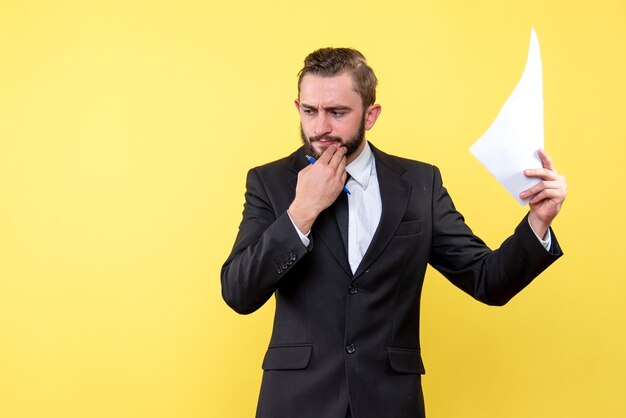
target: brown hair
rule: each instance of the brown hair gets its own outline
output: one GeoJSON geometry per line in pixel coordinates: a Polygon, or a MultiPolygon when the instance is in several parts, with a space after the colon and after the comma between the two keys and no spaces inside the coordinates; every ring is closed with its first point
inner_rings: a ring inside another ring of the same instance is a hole
{"type": "Polygon", "coordinates": [[[365,58],[359,51],[349,48],[329,48],[319,49],[309,54],[304,61],[304,66],[298,74],[298,95],[300,92],[300,87],[303,77],[308,74],[318,75],[324,77],[330,77],[338,75],[345,71],[351,72],[353,80],[354,88],[361,98],[364,108],[375,103],[377,79],[372,68],[368,66],[365,58]]]}

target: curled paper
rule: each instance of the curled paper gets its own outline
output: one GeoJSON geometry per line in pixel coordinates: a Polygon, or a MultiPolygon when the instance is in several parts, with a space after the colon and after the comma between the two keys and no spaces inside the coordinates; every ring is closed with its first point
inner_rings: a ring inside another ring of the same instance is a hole
{"type": "Polygon", "coordinates": [[[544,146],[543,102],[542,85],[542,68],[539,44],[535,31],[531,29],[530,45],[526,65],[520,80],[491,125],[483,135],[470,147],[470,151],[522,206],[528,201],[519,197],[519,193],[539,182],[540,180],[526,177],[523,173],[523,169],[543,167],[536,151],[544,146]]]}

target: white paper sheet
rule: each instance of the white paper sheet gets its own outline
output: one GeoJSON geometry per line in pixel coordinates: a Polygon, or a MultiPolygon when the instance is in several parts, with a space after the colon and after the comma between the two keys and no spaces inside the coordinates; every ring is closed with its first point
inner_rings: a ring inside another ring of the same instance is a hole
{"type": "Polygon", "coordinates": [[[471,146],[470,151],[522,206],[528,201],[519,197],[519,193],[540,181],[526,177],[523,173],[523,169],[543,167],[536,151],[544,146],[543,106],[542,83],[542,68],[539,44],[535,31],[531,28],[531,33],[528,57],[524,71],[517,85],[492,124],[484,134],[471,146]]]}

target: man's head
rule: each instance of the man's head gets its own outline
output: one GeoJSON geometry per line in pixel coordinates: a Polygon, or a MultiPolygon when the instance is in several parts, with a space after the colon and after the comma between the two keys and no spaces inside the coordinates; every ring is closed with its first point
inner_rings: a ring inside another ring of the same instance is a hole
{"type": "Polygon", "coordinates": [[[313,52],[306,57],[304,61],[304,67],[299,71],[298,90],[299,95],[303,78],[308,74],[324,77],[332,77],[343,73],[347,73],[351,74],[353,81],[353,88],[361,97],[364,109],[375,103],[376,95],[377,78],[372,68],[368,66],[365,58],[359,51],[349,48],[322,48],[313,52]]]}
{"type": "Polygon", "coordinates": [[[363,55],[356,50],[345,48],[324,48],[313,52],[305,58],[305,67],[299,72],[298,89],[298,98],[295,102],[301,118],[301,136],[307,152],[317,157],[329,146],[334,143],[339,143],[347,148],[348,163],[359,155],[364,146],[364,132],[373,126],[381,110],[380,105],[375,104],[377,78],[373,71],[367,64],[363,55]]]}

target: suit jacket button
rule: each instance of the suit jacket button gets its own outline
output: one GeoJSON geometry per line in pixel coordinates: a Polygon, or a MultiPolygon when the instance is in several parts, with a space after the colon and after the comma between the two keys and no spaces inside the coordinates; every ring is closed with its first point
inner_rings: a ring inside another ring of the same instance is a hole
{"type": "Polygon", "coordinates": [[[281,262],[280,268],[284,270],[286,270],[288,266],[287,264],[283,262],[282,264],[281,262]]]}
{"type": "Polygon", "coordinates": [[[356,348],[354,344],[349,344],[351,345],[346,346],[346,352],[349,354],[353,354],[356,350],[356,348]]]}
{"type": "Polygon", "coordinates": [[[349,287],[349,291],[350,295],[355,295],[358,291],[358,287],[355,285],[349,287]]]}
{"type": "Polygon", "coordinates": [[[291,261],[295,261],[297,257],[296,256],[296,255],[292,253],[290,256],[290,259],[291,261]]]}
{"type": "Polygon", "coordinates": [[[277,271],[278,274],[281,274],[285,271],[281,268],[278,268],[277,271]]]}

